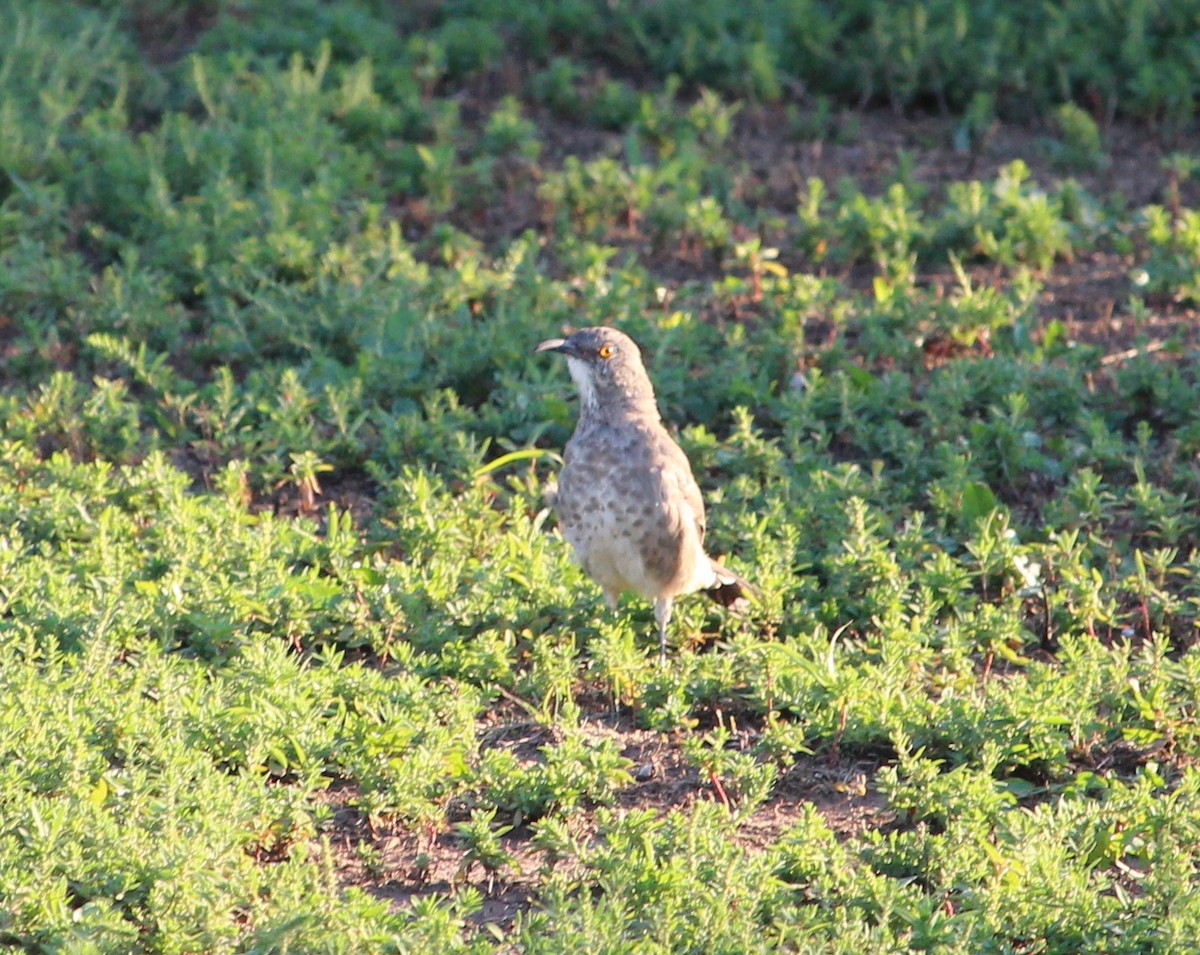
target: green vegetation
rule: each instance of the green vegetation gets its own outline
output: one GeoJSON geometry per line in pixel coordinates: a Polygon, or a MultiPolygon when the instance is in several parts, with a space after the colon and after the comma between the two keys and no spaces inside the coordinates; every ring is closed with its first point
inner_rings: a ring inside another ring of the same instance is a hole
{"type": "Polygon", "coordinates": [[[1193,139],[1200,3],[776,2],[336,2],[0,2],[0,940],[0,946],[36,953],[503,952],[1191,952],[1200,938],[1200,648],[1200,393],[1193,308],[1200,302],[1200,207],[1193,139]],[[758,584],[762,598],[740,618],[688,599],[678,607],[671,659],[659,667],[650,609],[632,598],[611,614],[554,532],[545,496],[575,416],[569,379],[530,350],[564,326],[617,323],[642,344],[666,419],[678,427],[710,506],[710,547],[758,584]]]}

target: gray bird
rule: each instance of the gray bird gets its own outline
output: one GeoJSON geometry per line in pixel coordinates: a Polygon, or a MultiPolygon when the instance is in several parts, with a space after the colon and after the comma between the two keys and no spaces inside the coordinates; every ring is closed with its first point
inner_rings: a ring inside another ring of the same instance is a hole
{"type": "Polygon", "coordinates": [[[543,341],[534,351],[565,354],[569,370],[582,398],[577,428],[566,446],[554,504],[562,530],[584,571],[602,587],[609,607],[614,609],[622,592],[633,591],[653,601],[658,626],[661,657],[665,659],[667,630],[675,597],[702,590],[727,608],[752,589],[744,579],[708,556],[703,547],[706,526],[704,504],[687,457],[664,427],[639,348],[627,335],[610,327],[589,327],[572,333],[568,338],[543,341]]]}

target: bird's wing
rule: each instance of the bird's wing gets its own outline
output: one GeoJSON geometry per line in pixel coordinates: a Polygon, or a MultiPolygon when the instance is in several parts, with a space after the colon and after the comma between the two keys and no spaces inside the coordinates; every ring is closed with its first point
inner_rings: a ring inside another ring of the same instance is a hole
{"type": "Polygon", "coordinates": [[[662,461],[666,478],[675,483],[694,520],[700,543],[703,544],[706,528],[706,517],[704,503],[700,489],[695,479],[689,462],[685,454],[669,435],[664,431],[659,440],[658,454],[662,461]]]}

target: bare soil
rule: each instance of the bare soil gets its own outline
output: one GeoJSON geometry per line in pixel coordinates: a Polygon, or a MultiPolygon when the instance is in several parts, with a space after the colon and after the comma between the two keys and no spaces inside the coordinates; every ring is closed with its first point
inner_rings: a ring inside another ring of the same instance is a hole
{"type": "MultiPolygon", "coordinates": [[[[443,896],[466,884],[474,885],[484,897],[483,907],[471,918],[477,925],[492,924],[504,931],[511,929],[517,916],[533,904],[544,871],[571,863],[552,862],[532,843],[532,828],[520,823],[501,840],[515,865],[494,874],[470,865],[465,851],[452,831],[440,829],[417,831],[402,824],[383,822],[373,825],[358,808],[360,794],[352,783],[339,782],[321,797],[332,811],[332,823],[327,831],[338,881],[390,902],[397,911],[430,894],[443,896]]],[[[896,816],[872,784],[878,761],[803,756],[781,774],[772,797],[739,825],[735,838],[748,852],[766,851],[797,821],[807,804],[816,807],[838,838],[853,839],[868,830],[894,826],[896,816]]],[[[724,794],[687,762],[678,741],[665,734],[637,728],[629,716],[600,714],[583,722],[585,734],[616,740],[632,764],[633,784],[618,792],[615,810],[685,811],[702,801],[724,801],[724,794]]],[[[493,746],[499,744],[498,732],[509,737],[505,742],[525,760],[535,759],[537,748],[553,741],[550,731],[503,705],[481,721],[481,732],[493,746]]],[[[595,835],[594,806],[584,806],[570,818],[574,836],[585,840],[595,835]]]]}

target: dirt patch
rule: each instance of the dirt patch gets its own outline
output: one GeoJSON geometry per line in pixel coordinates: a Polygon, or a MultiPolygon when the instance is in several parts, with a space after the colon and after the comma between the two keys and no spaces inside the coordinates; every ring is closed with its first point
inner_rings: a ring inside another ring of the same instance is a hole
{"type": "MultiPolygon", "coordinates": [[[[470,917],[474,925],[510,930],[519,914],[537,905],[537,891],[549,869],[575,865],[571,860],[553,860],[533,843],[533,828],[520,824],[500,839],[514,864],[491,874],[470,863],[465,849],[452,830],[441,827],[417,829],[398,823],[372,823],[360,809],[361,793],[355,784],[340,780],[316,798],[332,812],[326,831],[340,885],[356,887],[387,902],[398,912],[424,897],[452,895],[463,886],[474,886],[483,897],[482,908],[470,917]]],[[[871,760],[831,760],[821,757],[802,757],[780,775],[773,796],[740,823],[735,840],[750,852],[768,851],[811,805],[817,807],[839,839],[855,839],[867,830],[890,826],[895,817],[871,782],[879,763],[871,760]]],[[[600,713],[581,721],[580,730],[589,738],[614,740],[632,764],[633,783],[618,791],[613,808],[618,811],[652,810],[662,814],[687,810],[703,801],[724,801],[714,784],[686,758],[679,737],[639,728],[628,714],[600,713]]],[[[501,703],[481,720],[479,733],[486,745],[506,747],[523,759],[537,758],[541,747],[554,741],[553,733],[510,703],[501,703]]],[[[585,843],[596,837],[595,806],[585,806],[567,818],[574,837],[585,843]]],[[[451,817],[464,815],[451,807],[451,817]]]]}
{"type": "Polygon", "coordinates": [[[252,510],[272,510],[281,516],[305,516],[317,520],[323,532],[330,507],[351,515],[356,526],[365,527],[377,513],[379,490],[374,481],[362,474],[347,473],[319,477],[320,490],[309,497],[303,494],[293,481],[280,482],[266,497],[254,499],[252,510]]]}
{"type": "MultiPolygon", "coordinates": [[[[814,175],[832,185],[847,177],[865,194],[878,195],[907,167],[910,180],[935,191],[956,180],[993,180],[1003,167],[1018,159],[1029,167],[1032,179],[1045,188],[1071,177],[1092,195],[1119,196],[1130,206],[1169,202],[1173,180],[1162,161],[1174,152],[1200,152],[1200,133],[1193,132],[1165,141],[1143,126],[1120,120],[1104,131],[1105,161],[1093,169],[1066,169],[1054,159],[1053,132],[1048,126],[995,123],[974,150],[958,147],[960,121],[954,117],[928,116],[905,117],[881,110],[843,113],[840,123],[824,137],[803,136],[791,130],[784,105],[742,110],[730,146],[753,177],[748,184],[757,200],[781,211],[794,212],[797,194],[814,175]]],[[[1200,198],[1200,182],[1177,183],[1181,202],[1192,205],[1200,198]]]]}
{"type": "Polygon", "coordinates": [[[387,900],[393,910],[403,910],[422,898],[430,896],[446,897],[468,884],[478,888],[484,898],[482,908],[471,917],[477,925],[494,924],[504,930],[510,929],[518,913],[527,909],[535,890],[542,853],[532,845],[528,830],[515,830],[500,841],[514,860],[514,867],[490,875],[471,865],[461,844],[452,832],[433,829],[415,830],[397,823],[373,825],[359,807],[362,795],[353,783],[339,782],[316,798],[332,810],[332,821],[327,830],[334,868],[342,887],[356,887],[377,898],[387,900]]]}
{"type": "Polygon", "coordinates": [[[169,64],[177,61],[193,50],[203,34],[216,25],[221,14],[221,4],[214,2],[195,2],[179,4],[149,3],[134,3],[127,14],[139,46],[149,61],[158,64],[169,64]]]}

